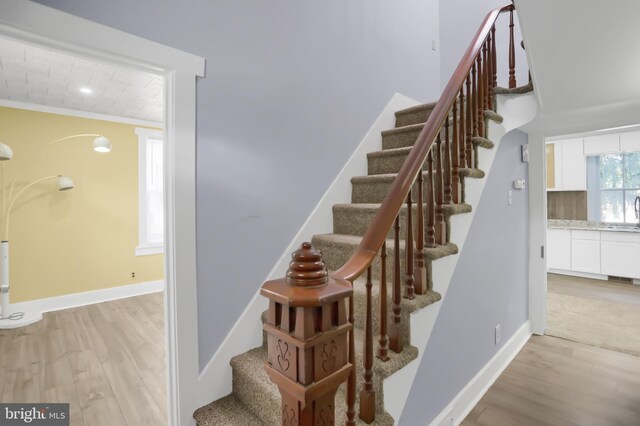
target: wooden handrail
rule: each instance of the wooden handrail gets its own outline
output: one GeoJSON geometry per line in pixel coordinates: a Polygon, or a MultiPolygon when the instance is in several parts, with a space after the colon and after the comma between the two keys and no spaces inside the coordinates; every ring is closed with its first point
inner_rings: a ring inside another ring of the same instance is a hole
{"type": "Polygon", "coordinates": [[[511,4],[495,9],[488,13],[430,115],[413,148],[401,168],[383,201],[380,208],[363,237],[359,247],[343,266],[331,275],[336,279],[346,280],[352,282],[364,273],[374,260],[385,240],[389,230],[392,226],[414,183],[417,175],[421,171],[428,154],[448,115],[452,105],[456,102],[459,93],[498,16],[503,12],[512,11],[515,7],[511,4]]]}

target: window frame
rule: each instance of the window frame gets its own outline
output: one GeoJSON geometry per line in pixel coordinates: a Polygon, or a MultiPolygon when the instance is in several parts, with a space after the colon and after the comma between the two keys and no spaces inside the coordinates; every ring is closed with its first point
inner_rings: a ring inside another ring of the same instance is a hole
{"type": "Polygon", "coordinates": [[[147,139],[162,140],[164,145],[164,131],[155,129],[135,127],[135,133],[138,138],[138,244],[135,249],[135,256],[141,256],[163,254],[165,242],[149,242],[147,231],[147,189],[147,139]]]}
{"type": "Polygon", "coordinates": [[[598,203],[599,209],[598,211],[599,221],[604,223],[623,224],[627,224],[632,222],[627,222],[626,202],[627,192],[630,191],[640,191],[640,187],[627,187],[627,155],[636,153],[640,153],[640,151],[630,151],[628,152],[622,152],[603,154],[599,155],[597,163],[598,165],[598,203]],[[622,155],[622,186],[619,188],[602,188],[601,157],[608,155],[622,155]],[[622,222],[604,221],[602,217],[602,196],[603,192],[610,192],[608,193],[618,192],[622,192],[622,216],[623,214],[622,222]]]}

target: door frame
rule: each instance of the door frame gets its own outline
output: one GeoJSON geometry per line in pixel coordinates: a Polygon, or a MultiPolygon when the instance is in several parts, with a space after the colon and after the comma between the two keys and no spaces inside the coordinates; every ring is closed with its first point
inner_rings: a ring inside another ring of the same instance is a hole
{"type": "Polygon", "coordinates": [[[196,408],[199,380],[196,263],[196,78],[204,76],[205,62],[203,58],[35,3],[26,1],[2,0],[0,4],[0,34],[9,37],[75,55],[130,67],[164,76],[165,84],[165,111],[164,116],[165,154],[165,320],[167,372],[168,420],[170,425],[195,425],[192,415],[196,408]]]}
{"type": "Polygon", "coordinates": [[[546,139],[543,134],[532,131],[529,135],[529,152],[530,156],[529,167],[529,234],[530,238],[529,261],[529,317],[531,321],[532,333],[544,336],[547,322],[547,274],[546,257],[547,251],[546,244],[547,214],[546,169],[546,139]]]}

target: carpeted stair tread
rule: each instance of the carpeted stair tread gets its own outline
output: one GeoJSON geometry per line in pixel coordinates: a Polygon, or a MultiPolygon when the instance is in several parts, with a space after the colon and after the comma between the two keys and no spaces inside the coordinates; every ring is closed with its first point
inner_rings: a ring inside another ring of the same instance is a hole
{"type": "MultiPolygon", "coordinates": [[[[384,174],[357,176],[351,178],[352,188],[352,192],[351,203],[381,203],[385,197],[398,174],[396,173],[386,173],[384,174]]],[[[417,183],[414,184],[412,188],[414,199],[417,199],[417,183]]],[[[426,181],[429,172],[423,172],[423,177],[426,181]]]]}
{"type": "Polygon", "coordinates": [[[494,90],[494,94],[499,95],[507,95],[524,94],[533,91],[533,86],[532,82],[530,82],[523,86],[512,88],[496,87],[494,90]]]}
{"type": "MultiPolygon", "coordinates": [[[[364,203],[362,204],[337,204],[333,206],[333,232],[337,234],[358,235],[364,235],[367,229],[380,208],[381,204],[377,203],[364,203]]],[[[471,212],[472,208],[469,204],[447,204],[443,206],[445,218],[446,219],[455,214],[462,214],[471,212]]],[[[406,214],[407,208],[404,204],[400,211],[400,232],[404,237],[406,222],[406,214]]],[[[418,230],[417,226],[418,208],[417,204],[413,204],[413,217],[414,231],[417,237],[418,230]]],[[[388,234],[388,238],[392,238],[394,230],[390,229],[388,234]]],[[[426,203],[423,208],[426,212],[426,203]]]]}
{"type": "Polygon", "coordinates": [[[481,179],[485,177],[485,173],[483,170],[474,168],[462,168],[458,171],[461,177],[470,178],[474,178],[481,179]]]}
{"type": "Polygon", "coordinates": [[[413,146],[417,139],[425,124],[423,121],[422,123],[412,124],[387,130],[381,132],[382,136],[382,150],[392,149],[410,146],[413,146]]]}
{"type": "Polygon", "coordinates": [[[475,136],[477,137],[472,137],[472,143],[477,146],[480,147],[487,149],[493,149],[495,146],[494,142],[487,138],[483,137],[475,136]]]}
{"type": "MultiPolygon", "coordinates": [[[[267,349],[262,346],[246,352],[233,358],[231,364],[234,371],[234,393],[238,392],[236,384],[241,381],[244,387],[243,394],[238,401],[238,408],[245,408],[252,416],[260,418],[266,425],[279,424],[281,396],[276,385],[271,382],[264,367],[267,357],[267,349]],[[245,397],[249,401],[242,401],[245,397]]],[[[390,353],[390,360],[384,363],[377,359],[374,359],[373,369],[374,373],[374,388],[378,397],[376,420],[375,424],[393,424],[393,418],[383,411],[382,402],[382,387],[380,381],[402,368],[417,357],[417,348],[407,344],[401,354],[390,353]]],[[[362,365],[363,353],[363,331],[356,328],[355,338],[356,356],[356,374],[361,378],[364,370],[362,365]]],[[[345,397],[345,387],[343,384],[336,395],[336,419],[342,419],[346,410],[345,397]]],[[[358,419],[357,424],[365,424],[358,419]]]]}
{"type": "Polygon", "coordinates": [[[396,148],[367,153],[368,175],[374,175],[392,173],[397,173],[400,169],[413,147],[411,146],[406,147],[396,148]]]}
{"type": "MultiPolygon", "coordinates": [[[[326,234],[320,234],[314,235],[313,240],[320,242],[327,242],[333,245],[349,245],[357,248],[360,244],[362,237],[358,236],[339,234],[328,233],[326,234]]],[[[455,254],[458,252],[457,246],[452,242],[432,248],[425,247],[425,256],[432,259],[437,259],[448,255],[455,254]]],[[[388,250],[392,250],[394,239],[387,239],[386,242],[388,250]]],[[[400,250],[404,252],[404,240],[400,239],[400,250]]]]}
{"type": "Polygon", "coordinates": [[[484,110],[484,118],[490,120],[491,120],[497,123],[502,123],[504,119],[503,119],[502,115],[501,115],[494,111],[490,110],[484,110]]]}
{"type": "Polygon", "coordinates": [[[436,104],[434,101],[433,103],[429,103],[415,106],[398,111],[395,114],[396,119],[395,126],[398,127],[406,126],[407,125],[426,122],[430,114],[433,110],[436,104]]]}
{"type": "MultiPolygon", "coordinates": [[[[312,241],[313,246],[322,251],[324,260],[329,270],[336,270],[340,268],[359,247],[362,237],[358,236],[339,234],[319,234],[313,236],[312,241]]],[[[457,253],[458,249],[456,245],[452,243],[448,243],[444,245],[424,249],[425,257],[428,260],[433,260],[457,253]]],[[[389,238],[386,242],[387,250],[387,278],[388,282],[392,279],[393,267],[393,256],[392,258],[394,240],[389,238]]],[[[405,241],[401,239],[399,243],[401,254],[401,267],[404,271],[404,262],[406,257],[404,251],[405,241]]],[[[373,271],[373,278],[378,280],[379,270],[379,256],[377,256],[374,262],[373,271]]]]}
{"type": "MultiPolygon", "coordinates": [[[[414,299],[407,299],[403,297],[400,302],[401,310],[401,325],[402,335],[405,342],[410,342],[410,314],[426,307],[441,300],[441,295],[437,292],[429,290],[423,295],[416,295],[414,299]]],[[[364,328],[365,315],[366,311],[366,279],[360,278],[354,282],[354,302],[355,312],[362,317],[356,316],[355,325],[360,329],[364,328]]],[[[377,348],[379,325],[379,303],[380,281],[373,279],[372,284],[373,327],[374,333],[374,339],[377,348]]],[[[392,283],[387,281],[387,291],[388,325],[392,321],[390,320],[392,302],[391,298],[392,290],[392,283]]],[[[392,364],[380,366],[385,368],[385,374],[389,375],[397,371],[392,364]]]]}
{"type": "Polygon", "coordinates": [[[264,426],[264,423],[255,416],[232,394],[215,401],[196,410],[193,416],[196,421],[197,426],[264,426]]]}

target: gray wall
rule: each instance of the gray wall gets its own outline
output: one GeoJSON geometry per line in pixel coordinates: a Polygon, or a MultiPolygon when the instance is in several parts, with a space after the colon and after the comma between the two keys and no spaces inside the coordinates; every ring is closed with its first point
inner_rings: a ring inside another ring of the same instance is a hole
{"type": "Polygon", "coordinates": [[[476,213],[434,329],[420,365],[399,425],[425,425],[437,416],[528,318],[528,262],[529,250],[528,191],[513,191],[513,205],[507,205],[508,193],[514,179],[528,179],[527,165],[520,161],[520,146],[527,143],[527,135],[516,129],[505,136],[500,145],[479,206],[474,206],[476,213]],[[501,344],[494,346],[494,326],[501,324],[501,344]]]}
{"type": "MultiPolygon", "coordinates": [[[[490,10],[510,4],[508,0],[439,0],[440,40],[441,60],[440,71],[442,88],[444,88],[486,15],[490,10]]],[[[508,29],[509,21],[508,14],[501,14],[496,24],[496,30],[498,82],[499,86],[508,87],[508,46],[509,34],[508,29]]],[[[516,59],[516,77],[518,85],[525,85],[528,81],[528,69],[525,52],[519,44],[522,39],[516,13],[514,32],[516,59]]]]}
{"type": "Polygon", "coordinates": [[[330,1],[276,0],[267,1],[245,0],[38,0],[46,5],[207,58],[206,78],[197,82],[197,159],[198,302],[200,367],[206,364],[302,224],[372,123],[395,92],[426,102],[436,100],[440,93],[439,58],[430,45],[438,36],[438,0],[404,0],[400,1],[370,0],[330,1]]]}

